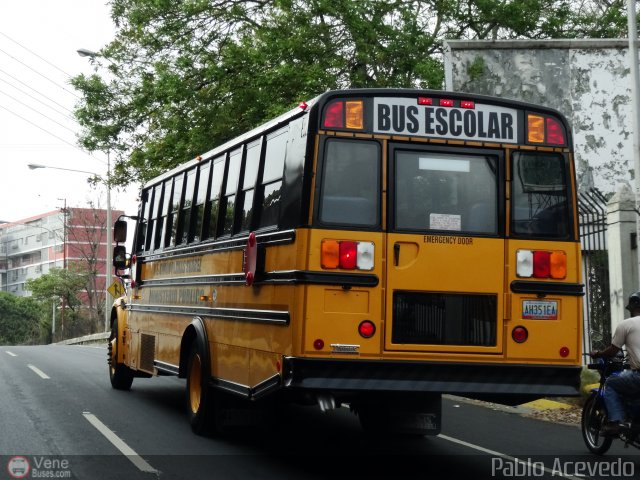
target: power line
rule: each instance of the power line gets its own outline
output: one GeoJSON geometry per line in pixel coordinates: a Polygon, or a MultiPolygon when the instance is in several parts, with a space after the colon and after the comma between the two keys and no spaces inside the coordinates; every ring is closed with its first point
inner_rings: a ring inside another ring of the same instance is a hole
{"type": "Polygon", "coordinates": [[[0,34],[12,42],[16,44],[22,48],[54,68],[66,75],[67,77],[71,78],[72,76],[60,68],[56,65],[50,62],[41,56],[31,50],[10,37],[1,31],[0,34]]]}
{"type": "Polygon", "coordinates": [[[103,161],[95,157],[90,153],[80,148],[76,145],[55,134],[31,121],[19,114],[4,106],[0,104],[0,108],[23,120],[39,129],[48,134],[56,138],[66,144],[76,149],[98,161],[104,163],[103,161]]]}
{"type": "Polygon", "coordinates": [[[0,68],[0,72],[6,75],[31,90],[55,104],[66,110],[71,113],[73,112],[65,106],[61,104],[37,90],[27,84],[18,78],[11,74],[0,68]]]}
{"type": "Polygon", "coordinates": [[[8,97],[29,109],[51,121],[75,134],[77,130],[70,128],[47,115],[34,108],[11,95],[1,90],[0,89],[0,93],[8,97]]]}
{"type": "Polygon", "coordinates": [[[60,85],[56,82],[45,75],[39,72],[25,63],[8,53],[4,50],[0,48],[0,51],[15,61],[19,63],[35,73],[53,84],[57,87],[63,90],[77,98],[81,98],[73,92],[60,85]]]}
{"type": "MultiPolygon", "coordinates": [[[[69,115],[54,108],[54,107],[39,99],[27,92],[7,81],[1,78],[0,77],[0,82],[3,82],[25,95],[55,112],[56,113],[68,119],[75,121],[75,118],[69,115]]],[[[71,110],[65,109],[69,112],[72,113],[71,110]]]]}

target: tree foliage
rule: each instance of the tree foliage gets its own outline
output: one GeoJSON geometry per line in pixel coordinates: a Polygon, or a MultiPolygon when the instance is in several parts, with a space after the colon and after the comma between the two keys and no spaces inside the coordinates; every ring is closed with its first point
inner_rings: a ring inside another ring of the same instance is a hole
{"type": "Polygon", "coordinates": [[[65,307],[72,318],[76,316],[82,304],[81,300],[78,298],[78,294],[85,289],[86,281],[86,273],[80,273],[75,271],[71,267],[66,269],[56,268],[51,268],[49,272],[36,278],[27,280],[25,288],[32,292],[33,299],[45,302],[54,299],[61,299],[65,307]]]}
{"type": "Polygon", "coordinates": [[[116,157],[115,182],[125,185],[134,180],[146,180],[204,151],[328,89],[356,87],[402,87],[441,88],[443,83],[443,39],[484,39],[606,37],[626,35],[625,3],[621,0],[255,0],[111,0],[112,16],[118,31],[115,39],[101,50],[95,62],[96,74],[77,76],[71,81],[83,96],[74,113],[84,129],[79,142],[89,150],[109,151],[116,157]]]}
{"type": "Polygon", "coordinates": [[[0,292],[0,345],[14,345],[37,342],[40,336],[40,328],[39,326],[42,315],[42,308],[40,304],[32,298],[26,297],[19,297],[6,292],[0,292]]]}

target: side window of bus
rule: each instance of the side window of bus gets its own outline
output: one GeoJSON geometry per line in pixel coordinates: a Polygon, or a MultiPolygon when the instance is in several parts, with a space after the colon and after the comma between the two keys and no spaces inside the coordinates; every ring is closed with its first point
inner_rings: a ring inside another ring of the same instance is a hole
{"type": "Polygon", "coordinates": [[[163,188],[162,199],[160,203],[160,209],[158,212],[158,222],[155,235],[154,236],[154,250],[163,249],[165,244],[164,240],[167,235],[167,221],[169,208],[169,204],[171,199],[173,180],[169,179],[164,182],[163,188]]]}
{"type": "Polygon", "coordinates": [[[198,186],[193,214],[194,218],[194,223],[192,232],[187,242],[198,242],[207,235],[203,235],[205,207],[210,179],[210,162],[198,165],[198,186]]]}
{"type": "Polygon", "coordinates": [[[240,231],[246,231],[250,229],[252,220],[253,212],[254,191],[258,173],[260,158],[261,144],[261,140],[257,140],[247,145],[245,160],[245,165],[242,186],[242,216],[241,220],[240,231]]]}
{"type": "Polygon", "coordinates": [[[215,239],[218,235],[218,227],[220,216],[220,207],[221,203],[220,199],[221,195],[221,188],[224,178],[226,160],[226,156],[222,156],[213,160],[213,168],[211,180],[211,187],[209,197],[209,204],[208,233],[205,238],[215,239]]]}
{"type": "Polygon", "coordinates": [[[155,248],[154,240],[159,223],[158,219],[159,211],[159,207],[162,191],[162,184],[158,184],[149,191],[150,209],[147,224],[147,230],[145,251],[151,251],[155,248]]]}
{"type": "Polygon", "coordinates": [[[140,220],[138,220],[137,229],[137,235],[135,248],[135,252],[145,251],[147,243],[146,238],[147,238],[150,219],[151,206],[153,199],[152,197],[153,189],[149,189],[142,192],[142,204],[139,212],[140,220]]]}
{"type": "Polygon", "coordinates": [[[261,185],[261,201],[260,218],[258,228],[261,228],[278,225],[278,221],[282,187],[282,180],[286,153],[288,133],[288,127],[284,128],[267,136],[264,168],[261,185]]]}
{"type": "Polygon", "coordinates": [[[165,227],[165,239],[164,247],[175,246],[176,242],[178,223],[178,217],[182,193],[182,188],[184,179],[184,175],[182,173],[175,177],[174,182],[172,198],[171,202],[169,205],[169,210],[165,227]]]}
{"type": "Polygon", "coordinates": [[[511,233],[516,236],[523,236],[557,238],[566,238],[571,230],[571,219],[568,207],[568,191],[567,160],[561,153],[530,152],[517,152],[513,154],[512,166],[513,178],[512,182],[511,233]]]}
{"type": "Polygon", "coordinates": [[[320,223],[368,227],[373,227],[379,225],[380,179],[381,151],[378,142],[335,139],[330,139],[326,141],[323,165],[319,217],[320,223]]]}
{"type": "Polygon", "coordinates": [[[221,207],[223,211],[224,218],[222,235],[228,235],[233,233],[233,228],[237,189],[242,157],[242,148],[240,148],[230,153],[229,160],[229,164],[226,183],[224,190],[224,197],[221,207]]]}
{"type": "Polygon", "coordinates": [[[469,155],[423,151],[409,151],[397,150],[395,156],[394,182],[395,198],[394,211],[395,227],[402,230],[421,231],[448,231],[492,235],[497,233],[498,224],[497,169],[497,157],[481,155],[469,155]]]}
{"type": "Polygon", "coordinates": [[[193,206],[193,199],[195,191],[196,174],[197,172],[196,168],[193,168],[187,172],[184,196],[177,232],[177,237],[180,244],[186,244],[191,237],[192,239],[191,213],[193,206]]]}

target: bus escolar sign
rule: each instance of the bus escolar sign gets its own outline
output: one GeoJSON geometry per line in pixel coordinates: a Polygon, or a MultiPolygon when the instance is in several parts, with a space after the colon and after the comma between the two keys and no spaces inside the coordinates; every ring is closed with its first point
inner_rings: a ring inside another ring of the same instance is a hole
{"type": "Polygon", "coordinates": [[[517,111],[513,109],[484,104],[478,104],[472,109],[418,105],[415,98],[379,98],[374,98],[374,132],[379,133],[413,135],[469,140],[517,143],[517,111]]]}

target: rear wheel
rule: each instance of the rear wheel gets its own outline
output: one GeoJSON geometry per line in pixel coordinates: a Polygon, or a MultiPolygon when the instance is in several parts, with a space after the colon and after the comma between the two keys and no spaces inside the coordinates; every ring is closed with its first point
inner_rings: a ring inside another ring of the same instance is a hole
{"type": "Polygon", "coordinates": [[[606,453],[609,449],[613,441],[613,437],[604,437],[600,435],[600,430],[607,420],[607,414],[603,399],[598,393],[593,392],[586,401],[582,412],[581,425],[582,435],[587,448],[592,452],[599,455],[606,453]]]}
{"type": "Polygon", "coordinates": [[[111,333],[108,342],[109,375],[111,384],[114,389],[123,390],[130,390],[134,376],[134,372],[124,364],[117,362],[119,348],[118,343],[118,320],[117,318],[113,321],[111,333]]]}
{"type": "Polygon", "coordinates": [[[191,346],[188,360],[187,379],[186,401],[189,420],[193,432],[199,435],[203,435],[210,429],[213,412],[213,405],[210,388],[208,384],[209,374],[209,367],[207,363],[205,353],[198,343],[198,341],[194,341],[191,346]]]}

